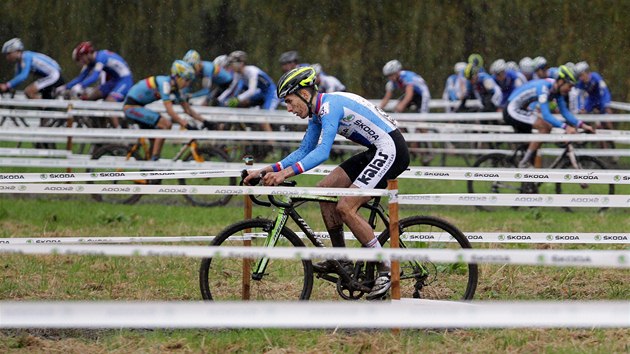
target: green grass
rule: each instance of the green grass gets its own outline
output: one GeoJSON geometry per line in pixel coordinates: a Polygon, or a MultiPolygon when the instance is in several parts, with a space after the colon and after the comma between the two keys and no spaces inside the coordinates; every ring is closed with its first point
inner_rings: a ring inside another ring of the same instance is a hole
{"type": "MultiPolygon", "coordinates": [[[[468,330],[448,331],[404,330],[397,336],[388,331],[302,330],[194,330],[116,331],[40,330],[0,332],[0,351],[35,352],[65,351],[70,352],[264,352],[496,352],[629,352],[627,340],[630,333],[627,329],[587,330],[508,330],[468,330]]],[[[198,260],[166,257],[32,256],[4,255],[0,258],[0,300],[200,300],[197,280],[198,260]]],[[[181,196],[144,196],[137,205],[114,205],[94,202],[89,196],[0,195],[0,237],[199,235],[213,235],[229,224],[242,219],[242,202],[238,196],[227,206],[219,208],[200,208],[189,206],[181,196]]],[[[629,270],[568,267],[564,268],[519,266],[482,265],[476,300],[626,300],[630,297],[629,270]]],[[[435,215],[445,218],[464,231],[497,232],[628,232],[630,221],[624,209],[611,209],[603,213],[577,209],[573,214],[557,208],[504,208],[494,212],[483,212],[467,206],[402,206],[401,217],[417,214],[435,215]]],[[[465,182],[459,181],[400,180],[400,193],[466,193],[465,182]]],[[[625,249],[618,245],[579,245],[474,244],[479,248],[625,249]]],[[[316,231],[324,229],[318,209],[314,205],[303,209],[303,216],[316,231]]],[[[331,284],[316,280],[313,298],[337,299],[331,284]]],[[[300,185],[314,185],[321,177],[304,175],[299,178],[300,185]]],[[[270,217],[272,210],[256,207],[253,214],[270,217]]]]}

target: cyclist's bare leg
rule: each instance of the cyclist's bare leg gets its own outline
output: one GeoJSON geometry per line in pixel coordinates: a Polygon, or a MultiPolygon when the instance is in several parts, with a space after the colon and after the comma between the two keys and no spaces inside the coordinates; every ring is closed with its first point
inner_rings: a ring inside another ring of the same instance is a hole
{"type": "MultiPolygon", "coordinates": [[[[164,143],[165,138],[156,138],[154,141],[151,158],[154,159],[159,157],[161,152],[162,147],[164,143]]],[[[168,119],[162,116],[159,120],[156,126],[156,127],[160,129],[167,130],[171,129],[172,125],[171,121],[168,119]]]]}
{"type": "MultiPolygon", "coordinates": [[[[328,232],[330,236],[333,247],[345,247],[345,242],[343,232],[343,220],[337,210],[337,203],[320,202],[320,207],[323,219],[328,232]]],[[[343,169],[337,167],[328,175],[317,184],[318,187],[340,187],[345,188],[349,187],[352,183],[343,169]]]]}
{"type": "MultiPolygon", "coordinates": [[[[523,166],[527,163],[531,162],[530,160],[534,157],[537,151],[541,146],[543,142],[530,142],[526,153],[522,160],[519,163],[519,167],[523,166]]],[[[549,123],[545,122],[542,118],[538,117],[532,126],[533,128],[538,130],[539,134],[550,134],[552,127],[549,123]]]]}
{"type": "MultiPolygon", "coordinates": [[[[120,126],[118,117],[112,116],[114,117],[110,117],[110,121],[113,128],[117,128],[120,126]]],[[[110,95],[108,95],[105,99],[105,101],[110,102],[118,102],[118,100],[114,97],[110,95]]]]}
{"type": "Polygon", "coordinates": [[[40,99],[41,97],[41,95],[35,83],[29,85],[25,88],[24,93],[29,99],[40,99]]]}

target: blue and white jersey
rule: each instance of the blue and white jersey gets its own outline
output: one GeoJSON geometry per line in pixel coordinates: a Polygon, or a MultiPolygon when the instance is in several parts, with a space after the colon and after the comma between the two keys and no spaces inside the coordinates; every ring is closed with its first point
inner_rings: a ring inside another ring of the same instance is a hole
{"type": "Polygon", "coordinates": [[[336,77],[322,73],[320,73],[319,78],[320,81],[318,85],[319,91],[323,93],[342,92],[346,90],[346,87],[336,77]]]}
{"type": "Polygon", "coordinates": [[[224,68],[211,62],[206,61],[202,61],[202,71],[197,75],[196,79],[200,79],[202,83],[202,89],[192,94],[191,97],[208,96],[213,85],[225,88],[229,86],[233,80],[233,76],[231,72],[224,68]]]}
{"type": "Polygon", "coordinates": [[[532,112],[537,108],[539,108],[544,120],[553,126],[559,128],[563,127],[563,123],[552,115],[549,105],[550,101],[555,100],[562,116],[566,119],[568,123],[574,126],[578,126],[580,122],[569,110],[565,98],[558,92],[552,93],[551,89],[555,80],[551,79],[542,79],[538,80],[533,80],[518,88],[509,96],[507,109],[509,114],[515,119],[532,125],[537,117],[532,112]]]}
{"type": "Polygon", "coordinates": [[[492,76],[486,72],[480,71],[477,76],[477,79],[475,83],[471,83],[472,90],[477,99],[483,101],[482,97],[491,96],[491,100],[492,104],[496,107],[500,107],[503,99],[503,94],[501,89],[492,76]]]}
{"type": "Polygon", "coordinates": [[[44,54],[30,51],[23,51],[21,59],[16,63],[15,68],[16,75],[7,84],[9,88],[13,88],[17,86],[27,79],[30,73],[32,73],[42,78],[46,77],[50,77],[51,84],[57,81],[61,76],[61,69],[59,65],[56,61],[44,54]]]}
{"type": "Polygon", "coordinates": [[[67,84],[66,83],[66,88],[70,89],[75,85],[79,84],[83,87],[89,86],[96,82],[103,71],[107,74],[107,81],[114,80],[118,80],[124,77],[132,77],[131,71],[125,60],[119,55],[108,50],[101,50],[96,52],[95,61],[83,67],[79,75],[67,84]]]}
{"type": "Polygon", "coordinates": [[[389,80],[386,84],[386,92],[392,92],[396,89],[404,90],[409,85],[413,85],[414,94],[419,95],[423,97],[423,106],[425,101],[427,102],[427,106],[430,99],[430,92],[428,87],[424,79],[418,74],[411,71],[403,70],[400,73],[398,80],[394,81],[389,80]]]}
{"type": "Polygon", "coordinates": [[[152,76],[136,83],[129,91],[124,102],[127,104],[135,104],[146,105],[160,99],[163,101],[173,101],[176,103],[180,102],[182,99],[179,91],[175,90],[171,84],[171,80],[170,76],[152,76]],[[173,93],[175,97],[171,97],[173,93]]]}
{"type": "Polygon", "coordinates": [[[499,80],[498,75],[493,75],[493,78],[500,88],[502,92],[502,96],[501,107],[505,107],[507,104],[507,100],[510,94],[517,88],[523,85],[527,81],[524,79],[524,75],[521,79],[514,70],[506,70],[503,80],[499,80]]]}
{"type": "Polygon", "coordinates": [[[587,95],[584,105],[585,110],[590,113],[596,108],[602,113],[605,113],[605,108],[607,108],[611,101],[611,94],[605,82],[600,74],[596,72],[589,72],[590,81],[586,82],[580,80],[575,87],[580,90],[584,91],[587,95]]]}
{"type": "Polygon", "coordinates": [[[307,129],[303,140],[299,148],[284,159],[273,166],[275,172],[291,165],[296,175],[302,173],[319,165],[328,159],[335,137],[338,134],[358,144],[368,147],[382,148],[392,143],[388,134],[397,129],[397,124],[388,114],[362,97],[351,93],[339,92],[339,93],[317,94],[315,113],[309,120],[307,129]]]}
{"type": "Polygon", "coordinates": [[[253,65],[248,65],[243,68],[243,75],[235,74],[238,79],[243,81],[243,91],[237,95],[238,100],[241,101],[246,100],[256,94],[257,89],[264,93],[272,89],[275,93],[276,86],[271,77],[259,68],[253,65]]]}

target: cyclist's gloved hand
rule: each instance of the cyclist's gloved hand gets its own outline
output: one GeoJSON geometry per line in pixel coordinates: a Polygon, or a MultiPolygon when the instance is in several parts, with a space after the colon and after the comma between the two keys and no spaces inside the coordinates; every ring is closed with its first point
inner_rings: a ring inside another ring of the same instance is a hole
{"type": "Polygon", "coordinates": [[[83,92],[83,88],[81,84],[76,84],[78,85],[74,85],[70,90],[72,95],[76,96],[80,96],[83,92]]]}
{"type": "Polygon", "coordinates": [[[204,119],[203,124],[204,129],[210,130],[214,130],[215,128],[215,124],[209,121],[205,120],[204,119]]]}
{"type": "Polygon", "coordinates": [[[65,85],[63,85],[56,88],[55,87],[54,93],[56,97],[63,95],[66,89],[65,85]]]}
{"type": "Polygon", "coordinates": [[[233,108],[238,106],[239,102],[238,98],[234,97],[231,97],[227,102],[227,106],[233,108]]]}
{"type": "Polygon", "coordinates": [[[191,123],[187,123],[185,127],[186,127],[187,130],[199,130],[199,128],[195,125],[191,123]]]}

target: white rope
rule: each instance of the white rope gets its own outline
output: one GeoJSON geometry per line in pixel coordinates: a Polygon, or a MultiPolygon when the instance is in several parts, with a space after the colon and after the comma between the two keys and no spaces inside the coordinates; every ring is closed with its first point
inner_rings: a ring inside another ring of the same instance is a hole
{"type": "Polygon", "coordinates": [[[238,328],[452,328],[529,328],[533,327],[552,328],[630,328],[630,302],[626,301],[484,302],[463,303],[459,302],[404,299],[390,302],[213,302],[38,302],[0,302],[0,328],[238,328]]]}

